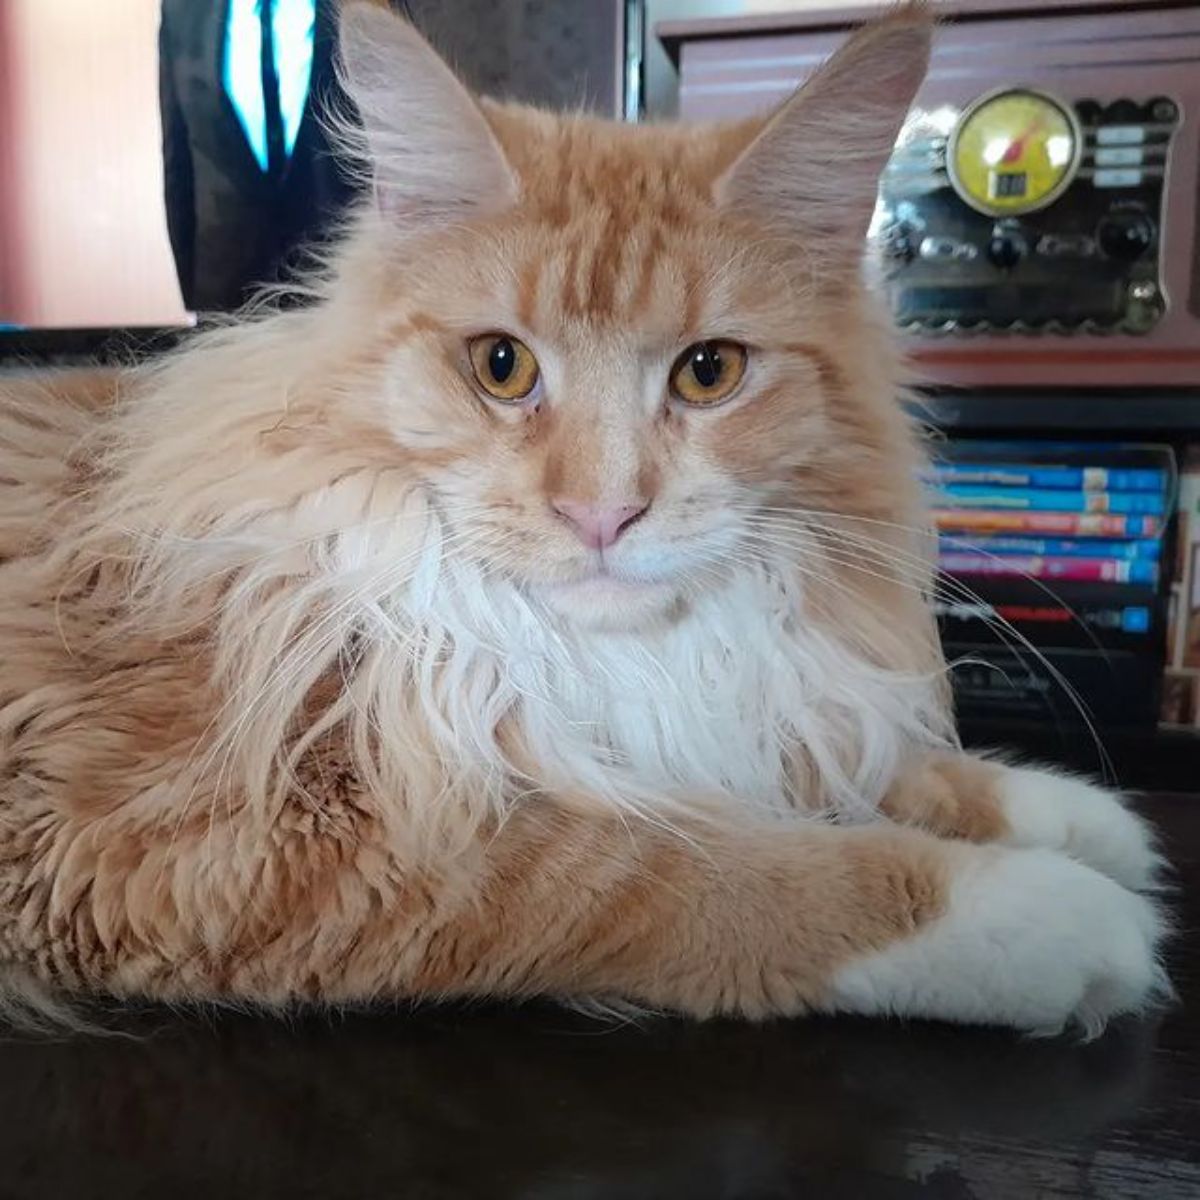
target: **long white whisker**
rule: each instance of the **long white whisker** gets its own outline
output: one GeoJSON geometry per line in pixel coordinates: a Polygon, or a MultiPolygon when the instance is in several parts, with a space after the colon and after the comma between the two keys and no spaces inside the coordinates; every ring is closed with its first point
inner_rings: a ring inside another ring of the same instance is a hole
{"type": "MultiPolygon", "coordinates": [[[[997,632],[1004,631],[1003,641],[1014,639],[1038,661],[1072,703],[1088,731],[1106,772],[1112,775],[1112,764],[1086,702],[1074,686],[1029,639],[998,613],[984,619],[997,632]]],[[[959,600],[966,599],[984,608],[990,607],[971,589],[960,580],[949,576],[934,577],[931,589],[917,587],[900,576],[872,571],[844,551],[839,559],[840,565],[888,583],[918,591],[925,597],[940,590],[959,600]]],[[[843,529],[831,530],[826,527],[823,532],[833,539],[846,539],[880,556],[881,551],[886,551],[888,565],[894,568],[907,560],[909,566],[919,566],[923,573],[930,568],[917,557],[874,539],[858,538],[843,529]]],[[[838,551],[826,545],[823,552],[832,559],[838,551]]],[[[775,532],[773,536],[785,543],[786,534],[775,532]]],[[[1009,643],[1019,661],[1023,661],[1020,652],[1009,643]]],[[[808,525],[805,533],[821,527],[808,525]]],[[[906,530],[914,527],[896,526],[906,530]]],[[[880,522],[889,526],[896,523],[880,522]]]]}

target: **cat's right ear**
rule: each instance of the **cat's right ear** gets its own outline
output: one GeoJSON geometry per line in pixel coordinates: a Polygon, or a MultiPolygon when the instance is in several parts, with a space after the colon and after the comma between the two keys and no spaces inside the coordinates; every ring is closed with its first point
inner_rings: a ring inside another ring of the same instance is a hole
{"type": "Polygon", "coordinates": [[[340,22],[340,72],[342,84],[357,108],[361,128],[350,133],[361,142],[361,152],[368,161],[377,204],[382,211],[406,230],[420,231],[503,210],[517,201],[517,180],[475,98],[416,30],[408,23],[376,3],[351,2],[343,6],[340,22]]]}
{"type": "Polygon", "coordinates": [[[849,250],[860,254],[875,205],[879,180],[928,65],[932,23],[922,3],[910,3],[890,16],[860,29],[789,99],[779,106],[714,185],[717,204],[760,218],[813,253],[840,255],[849,250]]]}

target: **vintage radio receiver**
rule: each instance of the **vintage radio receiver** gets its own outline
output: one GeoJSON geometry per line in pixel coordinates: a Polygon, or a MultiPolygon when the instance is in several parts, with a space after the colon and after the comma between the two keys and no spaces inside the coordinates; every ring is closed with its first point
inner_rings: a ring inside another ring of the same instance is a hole
{"type": "MultiPolygon", "coordinates": [[[[1200,7],[1143,3],[1048,6],[1016,0],[964,0],[944,5],[948,18],[936,36],[931,69],[883,179],[875,223],[886,291],[921,380],[955,385],[1200,385],[1200,7]]],[[[660,37],[679,55],[681,115],[693,118],[736,117],[776,102],[813,70],[845,36],[846,10],[804,11],[659,27],[660,37]]]]}
{"type": "Polygon", "coordinates": [[[1123,98],[1107,104],[1089,99],[1067,101],[1039,88],[1019,87],[991,91],[962,108],[919,109],[908,124],[882,184],[875,231],[886,254],[886,281],[898,324],[916,332],[965,333],[981,331],[1145,334],[1163,318],[1167,304],[1160,269],[1164,179],[1180,115],[1179,104],[1169,97],[1123,98]]]}

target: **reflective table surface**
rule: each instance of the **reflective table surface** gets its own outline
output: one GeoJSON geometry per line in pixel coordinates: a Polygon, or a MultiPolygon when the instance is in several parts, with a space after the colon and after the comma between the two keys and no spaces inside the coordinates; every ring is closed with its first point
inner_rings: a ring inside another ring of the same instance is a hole
{"type": "Polygon", "coordinates": [[[358,1198],[529,1200],[753,1200],[934,1197],[943,1200],[1082,1197],[1171,1200],[1200,1193],[1200,797],[1156,797],[1145,802],[1177,867],[1175,904],[1180,930],[1170,954],[1179,1003],[1152,1022],[1117,1024],[1097,1042],[1026,1040],[998,1031],[825,1019],[752,1026],[665,1021],[614,1027],[550,1007],[459,1007],[279,1021],[248,1016],[142,1013],[121,1020],[126,1036],[0,1041],[0,1200],[99,1198],[358,1198]]]}

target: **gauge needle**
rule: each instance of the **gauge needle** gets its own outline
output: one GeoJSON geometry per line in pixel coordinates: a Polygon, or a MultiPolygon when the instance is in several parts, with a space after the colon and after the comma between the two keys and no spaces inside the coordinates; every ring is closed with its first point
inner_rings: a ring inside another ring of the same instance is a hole
{"type": "Polygon", "coordinates": [[[1023,154],[1026,145],[1031,138],[1041,131],[1044,126],[1044,117],[1037,117],[1023,133],[1011,142],[1000,160],[1004,164],[1011,164],[1020,160],[1023,154]]]}

